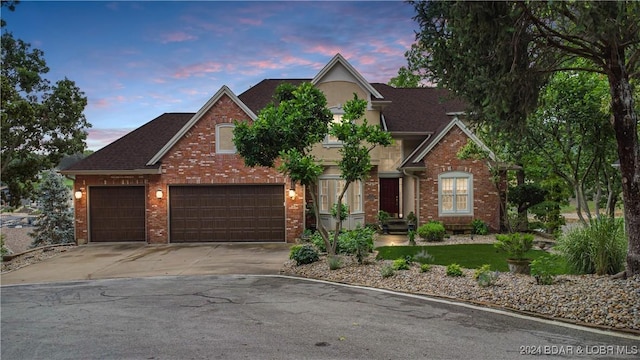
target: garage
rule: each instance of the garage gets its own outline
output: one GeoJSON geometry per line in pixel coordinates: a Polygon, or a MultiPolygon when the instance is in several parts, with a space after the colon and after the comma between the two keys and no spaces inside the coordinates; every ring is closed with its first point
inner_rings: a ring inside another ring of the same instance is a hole
{"type": "Polygon", "coordinates": [[[90,242],[131,242],[146,241],[145,232],[145,186],[112,186],[110,187],[90,187],[89,192],[90,242]]]}
{"type": "Polygon", "coordinates": [[[169,191],[170,233],[170,243],[198,242],[285,242],[284,185],[218,185],[216,186],[171,186],[169,191]]]}

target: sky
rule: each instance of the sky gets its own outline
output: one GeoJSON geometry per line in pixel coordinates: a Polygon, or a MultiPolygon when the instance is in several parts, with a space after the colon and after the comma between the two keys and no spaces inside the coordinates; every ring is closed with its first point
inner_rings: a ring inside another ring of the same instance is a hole
{"type": "Polygon", "coordinates": [[[325,1],[293,2],[269,1],[250,2],[246,1],[223,2],[215,1],[113,1],[26,1],[19,2],[14,13],[2,8],[2,18],[7,21],[6,31],[44,52],[44,58],[51,71],[44,76],[53,82],[67,78],[74,81],[89,100],[84,114],[93,127],[88,130],[87,146],[91,150],[96,150],[166,112],[195,112],[225,84],[237,95],[264,79],[289,78],[312,78],[339,52],[370,82],[388,82],[406,62],[404,55],[414,41],[418,25],[413,21],[414,11],[412,6],[402,1],[361,1],[357,2],[325,1]]]}

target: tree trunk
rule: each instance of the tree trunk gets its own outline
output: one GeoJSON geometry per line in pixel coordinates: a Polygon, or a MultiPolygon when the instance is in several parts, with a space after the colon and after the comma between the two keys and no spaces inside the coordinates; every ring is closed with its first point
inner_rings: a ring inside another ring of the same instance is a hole
{"type": "Polygon", "coordinates": [[[610,86],[612,99],[611,108],[613,115],[613,127],[616,135],[621,174],[625,224],[628,241],[627,266],[626,271],[629,276],[640,274],[640,146],[638,142],[638,118],[634,108],[634,101],[628,75],[625,68],[624,49],[616,47],[612,49],[607,60],[607,73],[610,86]]]}
{"type": "MultiPolygon", "coordinates": [[[[524,232],[528,231],[528,222],[527,207],[523,207],[519,206],[518,208],[518,212],[516,228],[518,232],[524,232]]],[[[525,184],[525,172],[523,168],[516,171],[517,186],[525,184]]],[[[521,166],[521,164],[517,164],[521,166]]]]}

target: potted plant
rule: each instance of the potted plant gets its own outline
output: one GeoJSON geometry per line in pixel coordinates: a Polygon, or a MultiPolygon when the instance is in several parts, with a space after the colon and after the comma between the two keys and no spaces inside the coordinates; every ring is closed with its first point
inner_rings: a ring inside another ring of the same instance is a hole
{"type": "Polygon", "coordinates": [[[530,274],[530,267],[531,259],[525,258],[525,253],[532,249],[533,243],[533,235],[529,234],[515,233],[509,234],[500,234],[496,235],[497,242],[493,245],[498,249],[507,253],[507,260],[509,267],[511,273],[526,274],[530,274]]]}
{"type": "Polygon", "coordinates": [[[406,222],[407,220],[408,231],[415,231],[416,227],[417,218],[413,211],[412,211],[407,215],[406,222]]]}
{"type": "Polygon", "coordinates": [[[381,228],[383,232],[383,234],[388,234],[389,232],[388,222],[390,218],[390,214],[384,210],[380,210],[378,213],[378,221],[381,228]]]}

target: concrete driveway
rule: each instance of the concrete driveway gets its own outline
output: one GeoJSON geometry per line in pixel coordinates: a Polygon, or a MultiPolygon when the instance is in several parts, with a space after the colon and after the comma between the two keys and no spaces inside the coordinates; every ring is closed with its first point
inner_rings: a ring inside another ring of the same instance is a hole
{"type": "Polygon", "coordinates": [[[56,257],[4,274],[0,277],[1,285],[31,283],[41,283],[77,280],[121,278],[176,275],[229,274],[278,274],[283,264],[287,260],[291,244],[281,243],[270,243],[180,244],[154,245],[123,243],[121,244],[95,244],[76,247],[56,257]]]}

